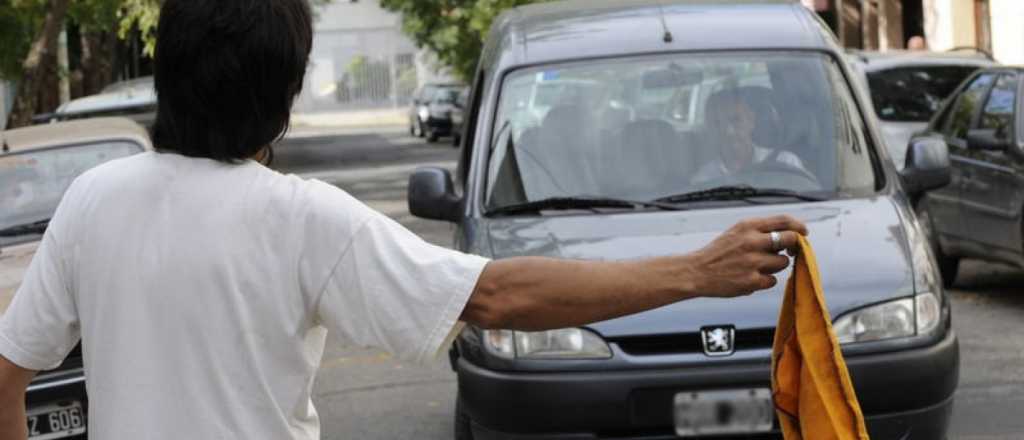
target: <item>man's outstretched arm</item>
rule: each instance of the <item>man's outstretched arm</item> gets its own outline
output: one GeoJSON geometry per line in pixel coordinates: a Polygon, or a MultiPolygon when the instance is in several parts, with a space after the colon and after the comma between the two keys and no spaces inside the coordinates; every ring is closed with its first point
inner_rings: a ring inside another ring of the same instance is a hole
{"type": "Polygon", "coordinates": [[[636,313],[699,296],[734,297],[773,287],[777,282],[774,275],[789,266],[789,258],[772,250],[771,231],[780,232],[782,249],[793,252],[798,243],[797,234],[807,235],[806,226],[789,216],[742,221],[702,249],[691,254],[624,262],[594,262],[525,257],[493,261],[483,271],[462,315],[462,320],[481,327],[523,330],[541,330],[576,326],[636,313]]]}
{"type": "Polygon", "coordinates": [[[25,410],[25,392],[31,380],[37,372],[19,367],[4,357],[0,355],[0,440],[23,440],[27,438],[27,426],[25,410]]]}

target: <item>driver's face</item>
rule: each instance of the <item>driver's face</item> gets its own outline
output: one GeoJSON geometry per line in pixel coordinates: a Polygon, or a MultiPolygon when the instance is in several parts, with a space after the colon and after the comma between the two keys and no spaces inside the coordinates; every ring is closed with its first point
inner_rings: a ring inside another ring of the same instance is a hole
{"type": "Polygon", "coordinates": [[[722,142],[720,150],[724,160],[734,161],[749,155],[753,148],[753,142],[752,137],[755,126],[755,116],[752,110],[739,99],[728,101],[714,108],[710,115],[711,119],[719,138],[722,142]]]}

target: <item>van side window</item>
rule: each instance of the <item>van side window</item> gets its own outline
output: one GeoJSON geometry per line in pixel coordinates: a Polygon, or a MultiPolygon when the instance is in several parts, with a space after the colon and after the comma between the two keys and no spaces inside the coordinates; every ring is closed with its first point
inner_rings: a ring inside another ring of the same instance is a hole
{"type": "Polygon", "coordinates": [[[942,131],[947,136],[958,139],[965,139],[974,117],[977,113],[980,106],[989,88],[995,80],[995,74],[987,73],[979,76],[973,80],[963,91],[960,95],[951,112],[950,117],[942,131]]]}
{"type": "Polygon", "coordinates": [[[1018,76],[1014,74],[1004,74],[999,77],[992,89],[986,102],[979,121],[979,129],[994,129],[997,138],[1008,140],[1012,138],[1013,132],[1013,120],[1018,84],[1018,76]]]}

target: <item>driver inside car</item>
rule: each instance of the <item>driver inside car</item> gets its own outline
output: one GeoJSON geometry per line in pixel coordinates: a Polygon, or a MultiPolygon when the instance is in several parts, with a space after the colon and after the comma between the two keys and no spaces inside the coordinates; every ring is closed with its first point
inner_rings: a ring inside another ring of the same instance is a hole
{"type": "Polygon", "coordinates": [[[742,173],[760,165],[776,162],[784,167],[790,167],[810,175],[802,160],[793,153],[760,145],[754,140],[754,134],[757,124],[758,116],[742,94],[730,89],[718,92],[708,98],[707,105],[706,123],[709,129],[710,138],[708,144],[709,148],[717,145],[717,157],[701,166],[690,181],[695,184],[721,179],[728,176],[742,173]]]}

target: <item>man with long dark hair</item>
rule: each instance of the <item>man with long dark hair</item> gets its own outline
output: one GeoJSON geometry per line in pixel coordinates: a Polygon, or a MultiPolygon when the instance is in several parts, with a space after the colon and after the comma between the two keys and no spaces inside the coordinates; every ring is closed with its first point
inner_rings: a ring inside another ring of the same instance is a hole
{"type": "Polygon", "coordinates": [[[331,185],[277,173],[263,165],[271,156],[270,145],[287,130],[291,103],[300,90],[312,42],[311,12],[305,0],[165,0],[161,14],[155,57],[155,83],[160,105],[153,135],[157,151],[110,162],[85,173],[70,186],[9,309],[0,321],[0,438],[25,438],[24,392],[35,372],[56,366],[81,339],[89,394],[89,435],[94,438],[176,438],[318,439],[319,420],[310,398],[328,330],[355,344],[380,347],[403,358],[425,361],[444,349],[464,321],[486,328],[535,330],[575,326],[638,312],[699,296],[732,297],[771,287],[790,260],[779,251],[793,248],[805,226],[787,217],[750,220],[737,225],[696,253],[638,261],[590,262],[518,257],[494,261],[433,246],[331,185]]]}

